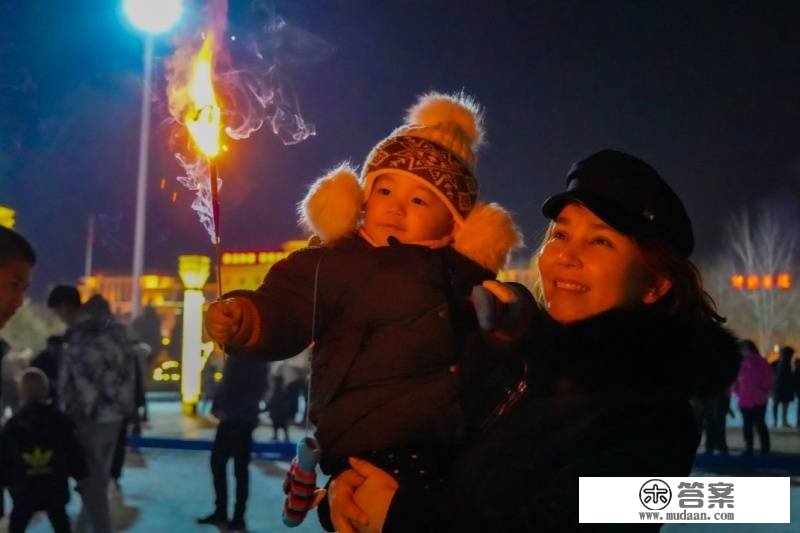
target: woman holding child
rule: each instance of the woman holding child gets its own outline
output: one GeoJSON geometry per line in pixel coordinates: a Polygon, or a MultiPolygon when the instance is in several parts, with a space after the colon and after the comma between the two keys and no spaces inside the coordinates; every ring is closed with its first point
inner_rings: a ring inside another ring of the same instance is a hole
{"type": "MultiPolygon", "coordinates": [[[[734,337],[724,329],[697,271],[689,259],[694,245],[692,226],[680,199],[652,167],[632,155],[605,149],[575,164],[568,174],[566,191],[548,198],[542,212],[551,222],[536,256],[540,276],[532,296],[520,287],[511,287],[517,294],[517,325],[524,323],[527,332],[519,352],[479,374],[483,379],[470,385],[467,396],[494,398],[486,392],[494,388],[507,391],[502,400],[479,410],[480,429],[454,457],[443,498],[432,499],[399,483],[375,466],[358,459],[331,484],[332,519],[339,531],[568,531],[578,529],[578,477],[583,476],[687,476],[690,472],[699,439],[688,398],[711,395],[728,387],[737,374],[739,358],[734,337]]],[[[620,526],[586,524],[580,530],[620,530],[620,526]]],[[[627,526],[639,530],[657,530],[661,525],[627,526]]],[[[508,301],[502,290],[493,290],[508,301]]]]}
{"type": "MultiPolygon", "coordinates": [[[[302,205],[303,220],[324,241],[275,264],[259,291],[235,291],[210,307],[206,322],[210,335],[235,355],[287,359],[313,341],[311,415],[322,450],[321,467],[334,479],[321,520],[340,531],[565,531],[578,528],[578,476],[688,476],[699,438],[688,399],[721,391],[735,378],[739,359],[734,337],[724,329],[690,256],[694,245],[691,223],[681,201],[652,167],[628,154],[605,149],[576,164],[567,175],[567,190],[546,200],[542,211],[552,222],[537,253],[539,280],[533,297],[522,287],[490,281],[519,239],[509,216],[497,206],[476,204],[475,151],[481,140],[481,112],[469,98],[434,94],[422,98],[403,124],[369,153],[360,178],[346,165],[315,183],[302,205]],[[473,285],[488,288],[474,293],[478,314],[466,303],[473,285]],[[495,326],[482,336],[478,324],[495,326]]],[[[293,523],[303,519],[305,510],[302,500],[291,510],[293,523]]]]}

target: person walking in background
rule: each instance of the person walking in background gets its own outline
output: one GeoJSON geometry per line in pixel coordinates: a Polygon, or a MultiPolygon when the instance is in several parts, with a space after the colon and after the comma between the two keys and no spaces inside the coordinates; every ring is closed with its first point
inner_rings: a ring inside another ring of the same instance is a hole
{"type": "MultiPolygon", "coordinates": [[[[44,372],[50,384],[50,399],[55,405],[59,405],[58,394],[59,372],[61,365],[62,352],[66,338],[62,335],[55,335],[48,337],[45,349],[30,361],[29,366],[38,368],[44,372]]],[[[62,322],[68,328],[73,324],[81,304],[80,294],[75,286],[67,285],[58,285],[51,290],[48,296],[47,306],[62,322]]]]}
{"type": "Polygon", "coordinates": [[[127,444],[127,439],[129,432],[133,435],[137,436],[141,435],[141,420],[146,418],[146,402],[142,369],[142,361],[147,358],[151,349],[150,345],[144,342],[131,342],[131,351],[135,354],[134,363],[134,375],[135,381],[134,394],[135,398],[134,409],[121,425],[112,461],[110,473],[116,498],[122,496],[120,481],[124,463],[127,444]],[[143,415],[139,416],[142,409],[143,415]]]}
{"type": "Polygon", "coordinates": [[[715,396],[699,402],[699,427],[701,427],[705,435],[705,453],[712,454],[717,451],[725,456],[729,453],[726,437],[726,417],[732,413],[730,406],[730,391],[724,391],[715,396]]]}
{"type": "Polygon", "coordinates": [[[744,454],[749,456],[753,454],[754,439],[753,434],[753,425],[758,431],[762,454],[768,454],[770,450],[770,442],[769,433],[765,421],[766,407],[773,381],[772,371],[766,360],[762,357],[754,343],[750,340],[745,340],[740,342],[740,348],[743,358],[737,378],[732,387],[732,391],[738,397],[738,403],[743,419],[743,430],[746,449],[744,454]]]}
{"type": "Polygon", "coordinates": [[[788,410],[789,404],[794,398],[795,393],[792,381],[792,361],[795,350],[787,345],[779,349],[779,358],[775,367],[775,375],[773,397],[773,413],[774,427],[779,427],[779,422],[782,427],[789,427],[788,418],[788,410]]]}
{"type": "MultiPolygon", "coordinates": [[[[800,360],[796,360],[794,364],[792,375],[792,381],[794,393],[797,401],[796,410],[796,428],[800,428],[800,360]]],[[[794,352],[794,348],[788,347],[791,348],[794,352]]]]}
{"type": "Polygon", "coordinates": [[[268,363],[258,358],[238,358],[228,357],[223,370],[223,377],[218,386],[212,407],[212,414],[220,420],[211,450],[210,465],[213,478],[215,497],[215,508],[212,513],[196,520],[199,524],[216,525],[226,524],[230,531],[245,531],[245,520],[246,504],[249,493],[249,467],[252,445],[252,434],[258,424],[259,406],[267,386],[268,363]],[[233,457],[236,484],[234,513],[232,519],[228,522],[227,462],[233,457]]]}
{"type": "Polygon", "coordinates": [[[47,303],[47,307],[57,315],[69,330],[75,321],[81,306],[81,299],[79,291],[75,286],[69,285],[58,285],[52,289],[48,296],[47,303]]]}
{"type": "Polygon", "coordinates": [[[13,508],[10,515],[9,533],[23,533],[36,511],[45,511],[55,532],[66,533],[70,532],[70,523],[65,508],[70,498],[68,478],[82,479],[86,474],[86,465],[74,426],[67,416],[60,412],[49,399],[49,382],[44,372],[37,368],[27,368],[20,379],[20,392],[22,407],[17,414],[10,419],[3,431],[0,441],[0,472],[2,483],[9,487],[13,502],[13,508]]]}
{"type": "Polygon", "coordinates": [[[272,394],[267,402],[267,408],[273,427],[273,440],[279,440],[279,429],[282,429],[284,433],[284,440],[289,442],[288,426],[293,419],[297,411],[298,405],[299,392],[297,388],[285,384],[283,375],[277,373],[273,378],[272,394]]]}
{"type": "Polygon", "coordinates": [[[203,368],[201,375],[202,384],[200,401],[198,402],[197,411],[199,413],[210,413],[217,387],[217,380],[214,375],[219,371],[219,367],[213,363],[212,359],[209,359],[203,368]]]}
{"type": "Polygon", "coordinates": [[[71,327],[67,330],[61,370],[59,374],[59,396],[63,410],[76,425],[88,466],[88,476],[77,484],[82,498],[82,507],[76,523],[76,532],[106,533],[111,531],[111,518],[107,494],[112,458],[123,420],[133,412],[135,395],[135,355],[131,351],[125,328],[112,315],[107,300],[97,295],[90,298],[79,310],[71,327]]]}

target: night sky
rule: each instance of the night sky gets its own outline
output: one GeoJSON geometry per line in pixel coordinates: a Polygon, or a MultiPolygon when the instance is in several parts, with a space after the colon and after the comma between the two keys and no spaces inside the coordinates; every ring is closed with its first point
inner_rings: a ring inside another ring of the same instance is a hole
{"type": "MultiPolygon", "coordinates": [[[[592,2],[316,1],[276,1],[275,11],[289,23],[329,43],[335,53],[316,62],[287,66],[305,119],[316,124],[317,136],[288,148],[267,129],[231,146],[220,165],[228,179],[222,193],[223,245],[226,249],[266,249],[301,235],[295,224],[295,205],[312,179],[344,158],[360,164],[372,146],[400,123],[405,110],[421,92],[466,90],[485,106],[488,143],[479,154],[478,174],[483,197],[514,210],[530,244],[537,242],[545,223],[538,209],[545,197],[561,189],[570,163],[606,146],[629,151],[652,163],[683,197],[696,228],[699,258],[720,249],[724,220],[742,206],[776,201],[796,207],[800,197],[800,2],[592,2]]],[[[92,212],[98,217],[95,269],[115,272],[130,269],[140,108],[142,40],[126,23],[116,2],[100,0],[0,0],[0,203],[17,208],[18,229],[28,236],[41,255],[32,296],[40,299],[55,281],[74,282],[82,273],[87,217],[92,212]]],[[[168,36],[157,40],[148,211],[146,270],[174,272],[178,253],[212,253],[209,238],[189,207],[193,196],[174,181],[180,170],[169,149],[163,61],[174,49],[168,36]]],[[[232,31],[255,31],[260,23],[249,2],[230,1],[232,31]]],[[[190,30],[198,17],[188,16],[181,29],[190,30]]]]}

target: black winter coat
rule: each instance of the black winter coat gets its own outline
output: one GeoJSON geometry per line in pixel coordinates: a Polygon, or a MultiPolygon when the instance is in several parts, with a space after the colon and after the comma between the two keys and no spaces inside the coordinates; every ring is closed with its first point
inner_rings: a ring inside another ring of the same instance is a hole
{"type": "Polygon", "coordinates": [[[311,397],[310,416],[323,452],[321,466],[327,474],[350,455],[373,450],[395,449],[420,443],[448,448],[462,433],[462,417],[458,395],[461,381],[454,365],[467,352],[479,350],[481,334],[468,299],[474,286],[494,275],[449,247],[433,250],[421,246],[400,244],[374,248],[358,237],[339,240],[333,247],[311,247],[299,251],[273,266],[258,291],[234,291],[229,295],[249,298],[259,310],[262,330],[258,343],[248,351],[271,360],[287,359],[308,347],[313,335],[316,342],[312,358],[311,397]]]}
{"type": "Polygon", "coordinates": [[[223,376],[216,389],[212,405],[212,413],[221,420],[229,420],[241,422],[257,426],[259,421],[259,405],[268,387],[269,364],[259,359],[230,357],[226,361],[223,370],[223,376]]]}
{"type": "Polygon", "coordinates": [[[57,505],[65,505],[69,499],[68,477],[79,479],[87,475],[87,466],[74,426],[68,417],[51,404],[29,404],[24,406],[8,421],[0,437],[0,485],[7,486],[13,498],[41,508],[57,505]]]}
{"type": "MultiPolygon", "coordinates": [[[[713,323],[696,324],[658,318],[642,310],[608,312],[564,328],[540,312],[535,320],[530,341],[519,359],[495,369],[502,374],[511,365],[527,364],[528,388],[526,394],[460,452],[452,469],[448,498],[438,505],[399,490],[391,506],[384,531],[432,531],[557,532],[577,530],[658,531],[659,525],[578,525],[578,476],[686,476],[690,473],[700,436],[688,398],[710,395],[725,389],[736,377],[739,361],[735,338],[723,328],[713,323]]],[[[505,380],[506,385],[514,386],[517,377],[505,380]]]]}
{"type": "Polygon", "coordinates": [[[792,372],[792,353],[781,354],[780,359],[776,363],[774,372],[775,376],[773,392],[773,398],[775,402],[781,402],[786,403],[791,402],[794,398],[795,393],[792,372]]]}

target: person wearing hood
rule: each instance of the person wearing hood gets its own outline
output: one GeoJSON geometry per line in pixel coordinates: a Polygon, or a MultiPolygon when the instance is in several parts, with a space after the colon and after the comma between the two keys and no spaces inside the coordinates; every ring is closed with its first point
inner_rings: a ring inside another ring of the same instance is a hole
{"type": "Polygon", "coordinates": [[[346,164],[314,183],[302,205],[302,219],[325,244],[300,250],[273,266],[258,291],[234,291],[209,307],[206,326],[213,340],[225,345],[232,357],[251,355],[274,360],[290,358],[313,342],[310,414],[321,449],[321,471],[332,476],[347,468],[347,458],[355,454],[381,464],[395,476],[429,494],[437,489],[444,474],[442,461],[463,430],[459,398],[460,378],[457,364],[465,350],[477,349],[482,334],[468,300],[473,286],[494,278],[512,248],[521,240],[509,214],[497,205],[477,203],[478,183],[475,176],[475,152],[482,139],[482,114],[477,104],[466,95],[425,94],[410,111],[404,124],[375,146],[367,158],[360,179],[346,164]]]}
{"type": "MultiPolygon", "coordinates": [[[[539,277],[533,295],[516,285],[518,307],[529,311],[515,320],[527,321],[528,338],[518,356],[479,374],[483,380],[468,389],[478,400],[495,398],[486,391],[502,390],[501,398],[473,411],[482,423],[453,461],[445,497],[435,501],[393,479],[382,470],[358,458],[332,483],[329,494],[338,531],[385,531],[491,531],[504,532],[529,531],[622,530],[620,525],[578,523],[578,478],[582,476],[689,476],[700,437],[689,399],[709,397],[725,390],[736,376],[739,360],[735,337],[724,329],[690,256],[694,245],[691,223],[680,199],[650,165],[632,155],[605,149],[575,164],[567,175],[567,190],[546,200],[542,211],[551,222],[535,256],[539,277]]],[[[655,531],[661,524],[626,525],[624,530],[655,531]]]]}
{"type": "Polygon", "coordinates": [[[59,374],[59,398],[62,409],[77,427],[78,435],[84,450],[89,474],[77,484],[83,504],[74,529],[79,532],[89,530],[99,533],[111,532],[111,518],[107,494],[110,478],[110,470],[118,436],[124,419],[132,415],[135,409],[135,372],[136,358],[124,327],[112,316],[109,304],[102,296],[94,295],[80,307],[71,326],[67,329],[59,374]]]}
{"type": "Polygon", "coordinates": [[[13,508],[10,514],[9,533],[20,533],[25,531],[30,520],[37,511],[45,511],[55,532],[64,533],[71,531],[69,519],[65,507],[70,498],[68,478],[82,479],[86,473],[85,461],[77,436],[74,424],[49,400],[49,382],[45,373],[38,368],[32,367],[23,372],[19,384],[22,407],[9,421],[0,435],[0,481],[8,486],[13,502],[13,508]]]}

